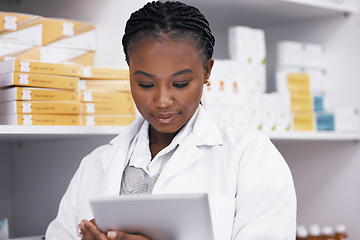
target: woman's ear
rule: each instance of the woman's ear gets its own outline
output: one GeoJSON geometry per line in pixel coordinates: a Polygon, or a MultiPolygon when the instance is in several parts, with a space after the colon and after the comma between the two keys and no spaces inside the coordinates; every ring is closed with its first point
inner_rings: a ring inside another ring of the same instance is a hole
{"type": "Polygon", "coordinates": [[[211,58],[210,59],[209,58],[205,64],[204,69],[204,77],[205,75],[204,83],[206,83],[210,77],[211,71],[214,64],[214,60],[215,59],[211,58]]]}

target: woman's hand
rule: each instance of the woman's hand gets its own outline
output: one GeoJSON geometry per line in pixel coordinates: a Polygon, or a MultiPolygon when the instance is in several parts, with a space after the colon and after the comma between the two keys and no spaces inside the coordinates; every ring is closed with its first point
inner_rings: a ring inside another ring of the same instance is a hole
{"type": "Polygon", "coordinates": [[[80,221],[82,222],[78,225],[78,229],[81,230],[79,234],[82,239],[83,240],[132,240],[149,240],[149,239],[143,236],[139,235],[129,234],[124,232],[114,231],[108,231],[106,235],[99,230],[96,225],[94,219],[90,221],[84,220],[80,221]]]}

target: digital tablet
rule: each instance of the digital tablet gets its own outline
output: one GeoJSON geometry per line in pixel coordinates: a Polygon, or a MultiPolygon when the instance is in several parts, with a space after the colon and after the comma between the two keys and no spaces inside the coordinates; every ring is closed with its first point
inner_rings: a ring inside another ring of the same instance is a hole
{"type": "Polygon", "coordinates": [[[130,233],[140,233],[151,239],[158,240],[189,240],[193,239],[200,240],[213,240],[213,232],[208,198],[208,194],[157,194],[153,195],[126,195],[96,198],[91,200],[90,202],[98,228],[104,232],[112,230],[124,231],[130,233]]]}

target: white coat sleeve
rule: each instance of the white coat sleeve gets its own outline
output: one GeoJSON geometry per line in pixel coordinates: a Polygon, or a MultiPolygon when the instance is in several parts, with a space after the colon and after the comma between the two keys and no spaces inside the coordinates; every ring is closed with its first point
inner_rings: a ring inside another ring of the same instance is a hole
{"type": "Polygon", "coordinates": [[[46,239],[53,240],[68,240],[79,239],[77,232],[77,225],[79,224],[77,216],[78,215],[77,210],[77,201],[78,197],[77,196],[78,192],[77,189],[79,189],[81,180],[81,165],[75,174],[72,179],[65,193],[60,202],[59,208],[57,216],[49,225],[46,232],[46,239]]]}
{"type": "Polygon", "coordinates": [[[49,225],[46,232],[46,240],[67,240],[80,239],[78,236],[77,227],[81,220],[85,218],[91,220],[93,216],[89,210],[90,206],[87,200],[89,185],[95,185],[90,181],[94,173],[94,159],[96,160],[99,152],[103,151],[104,145],[96,149],[90,154],[83,159],[79,167],[73,177],[65,193],[60,202],[57,216],[49,225]],[[83,210],[87,208],[87,212],[83,210]]]}
{"type": "Polygon", "coordinates": [[[276,148],[267,137],[257,134],[249,140],[246,150],[239,164],[236,200],[236,209],[232,239],[239,240],[294,240],[296,233],[296,196],[292,176],[287,164],[276,148]]]}

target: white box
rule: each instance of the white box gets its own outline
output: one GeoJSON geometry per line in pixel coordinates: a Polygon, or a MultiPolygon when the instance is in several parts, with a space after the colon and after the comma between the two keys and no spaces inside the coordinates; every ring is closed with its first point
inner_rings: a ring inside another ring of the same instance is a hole
{"type": "Polygon", "coordinates": [[[324,46],[317,44],[299,42],[289,41],[280,41],[277,45],[277,66],[289,66],[307,67],[326,68],[326,50],[324,46]]]}
{"type": "Polygon", "coordinates": [[[239,26],[233,26],[228,29],[228,46],[230,59],[235,60],[237,60],[243,63],[248,63],[251,57],[251,53],[250,40],[251,29],[249,27],[239,26]]]}
{"type": "Polygon", "coordinates": [[[359,109],[355,107],[338,107],[334,109],[335,126],[335,130],[338,131],[356,131],[360,130],[360,120],[359,109]]]}

